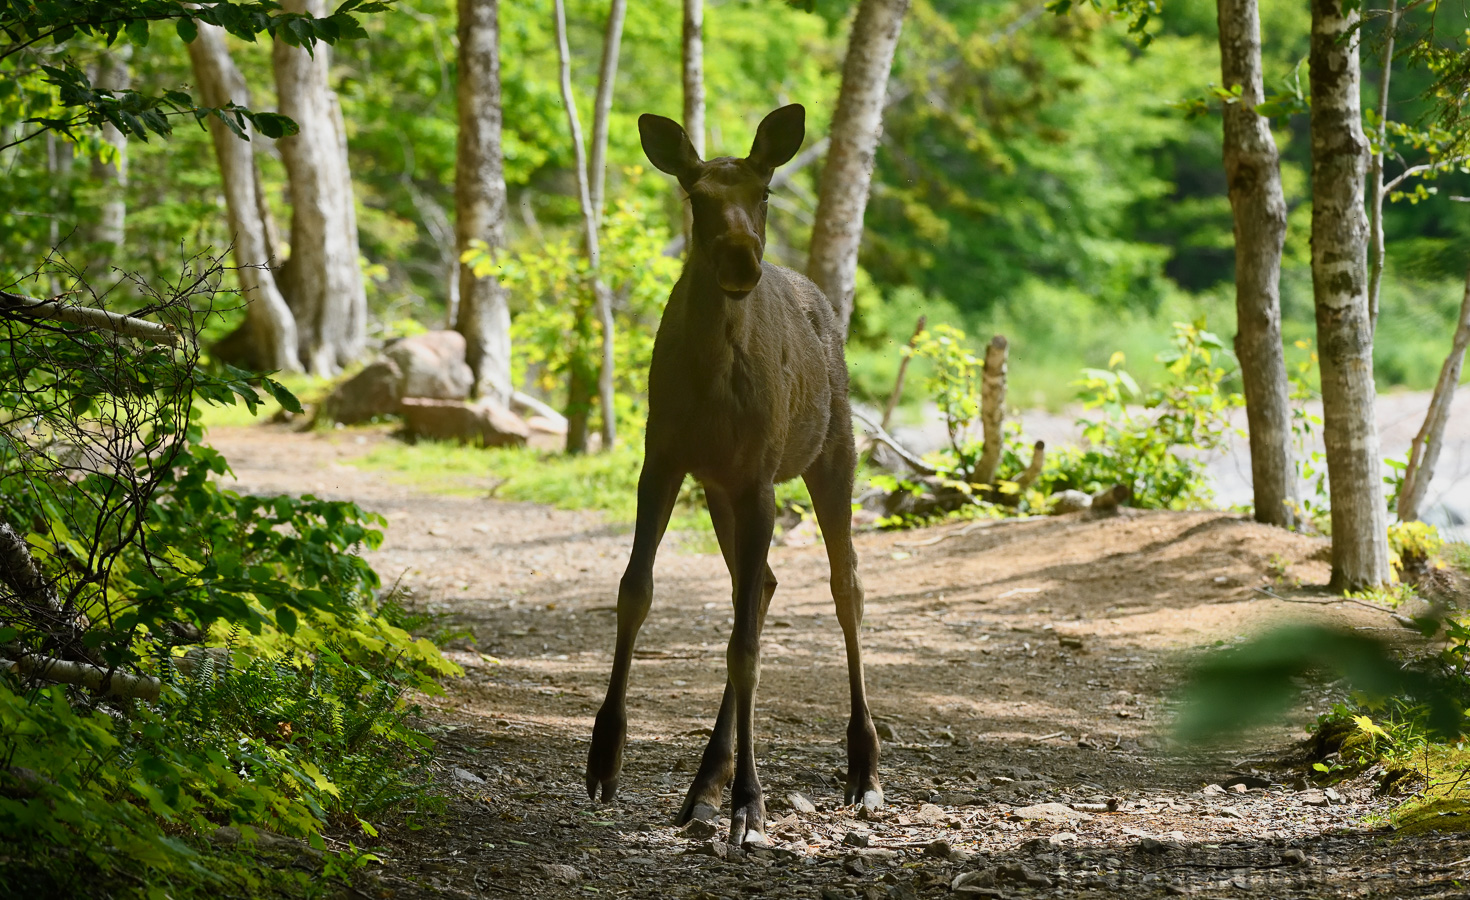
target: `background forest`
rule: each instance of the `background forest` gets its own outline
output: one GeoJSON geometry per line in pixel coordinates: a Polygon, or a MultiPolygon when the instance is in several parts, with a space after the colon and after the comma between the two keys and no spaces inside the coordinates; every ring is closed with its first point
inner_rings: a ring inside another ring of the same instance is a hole
{"type": "MultiPolygon", "coordinates": [[[[885,396],[899,358],[895,350],[921,312],[975,334],[1006,333],[1023,365],[1013,373],[1012,403],[1056,406],[1070,400],[1076,371],[1122,349],[1141,365],[1168,344],[1169,322],[1205,316],[1227,335],[1233,321],[1231,220],[1220,156],[1220,118],[1206,100],[1220,77],[1213,2],[1177,0],[1147,28],[1154,40],[1142,49],[1123,23],[1085,8],[1057,17],[1035,2],[978,3],[920,0],[913,5],[897,51],[864,241],[850,356],[859,397],[885,396]]],[[[362,22],[371,37],[333,47],[331,77],[345,119],[372,333],[378,337],[443,324],[454,263],[455,56],[453,2],[405,2],[362,22]]],[[[808,146],[825,133],[838,85],[849,4],[823,1],[810,13],[776,0],[710,2],[704,22],[710,153],[744,152],[760,115],[778,102],[803,102],[809,110],[808,146]]],[[[557,57],[549,2],[512,2],[501,7],[505,177],[509,194],[508,243],[512,251],[541,249],[576,237],[579,221],[571,146],[557,88],[557,57]]],[[[1467,215],[1449,196],[1470,193],[1470,179],[1455,173],[1428,184],[1438,193],[1389,204],[1385,225],[1389,250],[1375,365],[1380,386],[1429,387],[1443,358],[1440,336],[1451,330],[1467,260],[1467,215]]],[[[175,269],[181,248],[228,247],[229,237],[208,132],[189,125],[166,141],[128,142],[125,238],[110,265],[151,276],[175,269]]],[[[638,203],[637,223],[656,235],[678,234],[679,199],[664,176],[646,171],[634,122],[640,113],[680,114],[678,1],[656,0],[629,8],[610,123],[608,197],[638,203]]],[[[0,188],[0,282],[14,282],[58,240],[64,253],[77,257],[107,198],[86,155],[53,137],[6,152],[0,188]]],[[[1286,345],[1312,337],[1307,116],[1274,118],[1290,220],[1283,263],[1282,302],[1286,345]]],[[[1266,0],[1261,7],[1267,93],[1289,95],[1304,89],[1309,16],[1301,3],[1266,0]]],[[[807,165],[773,199],[771,258],[802,269],[820,165],[807,165]]],[[[605,11],[602,4],[572,0],[567,9],[582,121],[589,122],[605,11]]],[[[134,87],[192,83],[186,47],[169,35],[132,53],[134,87]]],[[[1403,58],[1394,74],[1390,119],[1425,125],[1429,72],[1403,58]]],[[[257,109],[275,108],[270,47],[230,40],[257,109]]],[[[272,141],[255,142],[270,206],[279,222],[290,221],[284,171],[272,141]]],[[[1379,56],[1370,19],[1364,55],[1365,107],[1373,106],[1379,56]]],[[[23,83],[0,101],[16,112],[27,89],[23,83]]],[[[513,314],[531,302],[513,289],[513,314]]],[[[234,323],[218,320],[212,333],[223,336],[234,323]]],[[[1407,164],[1423,154],[1403,146],[1407,164]]]]}
{"type": "MultiPolygon", "coordinates": [[[[96,878],[118,895],[188,895],[228,881],[253,896],[347,891],[386,846],[415,865],[431,841],[413,833],[451,822],[484,784],[429,706],[469,679],[590,656],[627,522],[633,519],[654,332],[687,246],[683,193],[644,160],[639,114],[705,119],[690,135],[706,156],[746,154],[763,114],[788,136],[805,115],[805,147],[773,176],[766,259],[811,274],[849,327],[847,359],[866,444],[850,521],[866,532],[984,519],[868,554],[876,608],[901,615],[917,579],[950,567],[920,550],[995,524],[1093,529],[1074,618],[1012,600],[1067,666],[1088,615],[1113,619],[1117,592],[1154,584],[1103,564],[1199,538],[1164,606],[1259,601],[1355,604],[1432,637],[1405,666],[1400,644],[1350,632],[1342,617],[1202,657],[1183,721],[1194,737],[1223,732],[1298,695],[1298,674],[1338,672],[1316,734],[1349,735],[1315,761],[1321,784],[1423,759],[1420,798],[1470,811],[1461,728],[1470,697],[1469,549],[1420,520],[1470,334],[1470,166],[1464,153],[1470,6],[1421,0],[1363,11],[1348,0],[1264,0],[1256,61],[1254,4],[1227,0],[1023,0],[394,0],[228,0],[202,5],[168,0],[0,2],[0,888],[63,895],[96,878]],[[1379,453],[1376,385],[1437,390],[1407,462],[1379,453]],[[1216,508],[1207,460],[1238,434],[1240,409],[1249,417],[1254,522],[1216,508]],[[1031,444],[1008,410],[1077,404],[1080,441],[1031,444]],[[949,444],[919,457],[884,430],[913,361],[903,417],[945,430],[949,444]],[[1180,533],[1118,553],[1104,529],[1148,518],[1180,533]],[[558,546],[579,570],[546,595],[539,543],[558,546]],[[401,534],[471,544],[404,565],[401,534]],[[1250,528],[1226,569],[1195,565],[1227,544],[1213,528],[1250,528]],[[321,480],[323,449],[366,470],[358,481],[321,480]],[[474,427],[436,433],[414,419],[434,413],[474,427]],[[253,853],[274,848],[307,864],[265,865],[253,853]],[[1264,67],[1220,91],[1222,68],[1264,67]],[[385,485],[409,498],[389,513],[385,485]]],[[[805,486],[775,491],[777,542],[796,551],[819,540],[805,486]]],[[[473,852],[551,853],[527,876],[558,881],[567,849],[484,831],[473,852]]],[[[495,772],[499,802],[540,803],[560,775],[495,772]]],[[[553,727],[530,728],[542,758],[581,749],[580,705],[553,727]]],[[[705,488],[685,480],[674,529],[707,528],[705,488]]],[[[719,563],[708,531],[681,535],[688,557],[719,563]]],[[[975,605],[1052,590],[1037,585],[979,598],[975,605]]],[[[782,143],[763,129],[759,164],[782,143]]],[[[1088,693],[1061,706],[1102,710],[1088,693]]],[[[695,254],[717,242],[696,228],[695,254]]]]}

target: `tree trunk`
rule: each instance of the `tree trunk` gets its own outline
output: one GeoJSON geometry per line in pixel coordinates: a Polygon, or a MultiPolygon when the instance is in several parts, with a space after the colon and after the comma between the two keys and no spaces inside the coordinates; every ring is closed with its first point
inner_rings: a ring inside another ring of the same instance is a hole
{"type": "MultiPolygon", "coordinates": [[[[217,348],[223,358],[260,370],[301,371],[296,322],[277,285],[271,266],[275,248],[267,218],[262,212],[260,180],[250,143],[243,141],[215,117],[207,119],[225,196],[234,259],[242,293],[247,302],[245,323],[217,348]]],[[[248,107],[250,102],[244,79],[229,57],[224,29],[199,22],[197,38],[187,46],[201,103],[207,106],[222,107],[233,101],[248,107]]],[[[245,132],[250,133],[249,123],[244,124],[245,132]]]]}
{"type": "MultiPolygon", "coordinates": [[[[703,45],[703,0],[683,0],[683,19],[681,52],[683,99],[683,125],[697,154],[703,159],[706,150],[705,131],[705,105],[703,45]]],[[[692,231],[692,207],[683,203],[683,232],[686,247],[692,231]]]]}
{"type": "Polygon", "coordinates": [[[1332,589],[1340,591],[1361,590],[1389,580],[1386,507],[1382,491],[1373,373],[1372,334],[1367,298],[1367,226],[1363,195],[1369,148],[1361,126],[1358,12],[1344,10],[1342,0],[1312,0],[1312,28],[1310,49],[1312,185],[1312,268],[1323,401],[1324,437],[1330,485],[1332,536],[1332,589]]]}
{"type": "Polygon", "coordinates": [[[1451,406],[1461,374],[1466,351],[1470,344],[1470,272],[1467,277],[1458,323],[1453,339],[1452,348],[1443,365],[1423,425],[1413,441],[1398,502],[1398,520],[1405,522],[1420,518],[1422,504],[1436,467],[1451,406]]]}
{"type": "MultiPolygon", "coordinates": [[[[507,200],[502,151],[502,116],[499,55],[498,0],[458,0],[458,131],[455,195],[456,208],[455,239],[458,256],[469,250],[471,240],[481,240],[493,251],[504,249],[507,200]]],[[[466,339],[466,358],[475,376],[475,394],[508,406],[513,388],[511,373],[510,314],[505,290],[494,276],[476,277],[472,267],[460,261],[457,272],[459,303],[454,326],[466,339]]]]}
{"type": "Polygon", "coordinates": [[[1370,328],[1376,330],[1379,307],[1379,295],[1385,254],[1382,218],[1384,196],[1383,183],[1384,144],[1387,136],[1386,126],[1389,109],[1389,93],[1395,38],[1400,16],[1398,0],[1390,0],[1380,76],[1376,134],[1377,152],[1373,153],[1370,165],[1368,196],[1368,208],[1370,236],[1368,297],[1370,328]]]}
{"type": "MultiPolygon", "coordinates": [[[[554,14],[559,53],[561,92],[574,151],[574,158],[583,223],[585,248],[593,292],[593,304],[602,329],[602,359],[597,386],[601,401],[603,450],[611,449],[616,441],[616,424],[613,391],[613,326],[611,308],[611,292],[601,278],[598,218],[600,198],[594,199],[592,191],[595,183],[601,188],[588,161],[571,82],[569,48],[566,32],[564,0],[554,0],[554,14]]],[[[585,452],[593,386],[590,362],[582,358],[588,334],[587,319],[588,309],[578,310],[578,331],[572,355],[567,413],[568,425],[566,449],[568,453],[585,452]]],[[[608,20],[594,122],[593,160],[604,159],[612,91],[616,76],[625,0],[613,0],[608,20]]]]}
{"type": "Polygon", "coordinates": [[[1007,359],[1008,345],[1004,336],[995,334],[987,347],[984,359],[981,390],[983,437],[982,453],[975,470],[971,475],[970,481],[995,487],[995,477],[1003,451],[1004,408],[1006,393],[1007,359]]]}
{"type": "MultiPolygon", "coordinates": [[[[100,129],[102,142],[111,148],[112,158],[105,161],[99,157],[93,157],[90,174],[99,187],[99,203],[96,218],[88,232],[89,253],[87,272],[89,282],[95,291],[104,290],[116,281],[109,271],[125,241],[127,169],[127,136],[110,122],[104,122],[100,129]]],[[[132,45],[121,43],[101,53],[92,82],[95,87],[115,91],[127,90],[131,83],[130,62],[132,45]]]]}
{"type": "Polygon", "coordinates": [[[1218,23],[1224,88],[1241,87],[1240,101],[1224,105],[1224,162],[1234,220],[1237,324],[1235,350],[1241,364],[1250,443],[1255,520],[1289,528],[1295,522],[1295,475],[1292,463],[1288,380],[1282,347],[1279,289],[1281,256],[1287,224],[1287,210],[1281,187],[1278,152],[1267,119],[1254,112],[1263,97],[1259,12],[1256,0],[1218,0],[1218,23]]]}
{"type": "Polygon", "coordinates": [[[861,0],[852,28],[839,97],[830,132],[830,148],[822,175],[807,272],[835,308],[845,335],[850,321],[863,221],[881,128],[885,94],[891,65],[909,0],[861,0]]]}
{"type": "MultiPolygon", "coordinates": [[[[297,122],[299,132],[278,142],[288,176],[292,206],[291,254],[282,275],[284,291],[298,321],[300,353],[310,373],[332,375],[365,344],[365,305],[350,179],[334,109],[335,97],[328,84],[329,47],[319,43],[312,53],[278,39],[273,46],[273,62],[280,112],[297,122]]],[[[325,0],[285,0],[282,7],[289,12],[326,15],[325,0]]]]}

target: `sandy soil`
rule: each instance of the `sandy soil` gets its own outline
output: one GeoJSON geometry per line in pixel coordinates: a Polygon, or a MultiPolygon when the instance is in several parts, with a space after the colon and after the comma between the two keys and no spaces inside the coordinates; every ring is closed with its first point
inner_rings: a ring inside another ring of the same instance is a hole
{"type": "Polygon", "coordinates": [[[376,851],[386,860],[362,893],[381,897],[590,896],[673,898],[1149,897],[1170,895],[1296,897],[1465,897],[1470,889],[1470,840],[1456,835],[1396,839],[1371,822],[1389,806],[1364,782],[1340,786],[1341,804],[1290,786],[1294,774],[1265,768],[1332,699],[1327,688],[1309,688],[1292,726],[1246,735],[1216,754],[1182,753],[1167,741],[1171,699],[1193,650],[1231,642],[1280,620],[1326,617],[1361,628],[1396,629],[1384,615],[1356,607],[1289,604],[1253,590],[1278,576],[1324,583],[1323,542],[1218,513],[1134,513],[1104,520],[1076,515],[961,531],[955,526],[861,536],[857,545],[868,598],[864,638],[873,711],[885,741],[882,772],[890,806],[867,820],[841,804],[846,708],[845,665],[821,546],[773,548],[770,562],[780,582],[766,634],[757,721],[773,848],[746,852],[669,826],[695,768],[723,687],[730,587],[719,555],[691,553],[668,540],[657,564],[654,608],[641,636],[629,697],[629,740],[619,800],[605,807],[587,801],[582,780],[588,738],[610,666],[615,589],[631,542],[630,529],[590,515],[498,501],[426,495],[351,465],[381,434],[298,434],[274,427],[216,430],[210,438],[232,463],[240,490],[349,498],[388,517],[387,541],[371,560],[388,582],[400,576],[419,603],[474,633],[449,652],[467,671],[442,698],[426,700],[438,745],[437,778],[451,799],[447,815],[421,829],[385,828],[376,851]],[[1254,787],[1229,788],[1230,777],[1255,772],[1254,787]]]}

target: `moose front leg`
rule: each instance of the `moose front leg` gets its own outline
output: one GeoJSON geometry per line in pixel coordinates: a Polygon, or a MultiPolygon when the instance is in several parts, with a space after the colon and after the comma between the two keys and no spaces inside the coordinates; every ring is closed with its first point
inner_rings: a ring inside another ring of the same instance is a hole
{"type": "MultiPolygon", "coordinates": [[[[733,780],[735,768],[735,695],[733,685],[727,680],[717,718],[698,770],[688,790],[675,823],[682,826],[695,818],[712,820],[717,819],[724,789],[733,780]]],[[[732,588],[737,582],[737,567],[736,520],[730,500],[716,485],[706,485],[706,498],[711,519],[723,556],[732,579],[732,588]]],[[[763,590],[759,619],[762,624],[778,583],[768,564],[764,568],[763,590]]]]}
{"type": "Polygon", "coordinates": [[[620,583],[617,610],[617,633],[613,666],[606,698],[595,720],[586,773],[586,786],[590,798],[597,799],[599,788],[603,802],[611,801],[616,795],[626,736],[626,692],[633,651],[637,636],[651,605],[653,586],[653,566],[658,546],[666,528],[684,473],[659,464],[650,457],[645,462],[639,477],[637,514],[633,548],[627,568],[620,583]]]}
{"type": "Polygon", "coordinates": [[[755,760],[754,705],[760,670],[760,638],[765,607],[763,600],[767,559],[775,519],[773,486],[768,481],[734,499],[735,527],[734,624],[727,653],[728,678],[734,701],[734,716],[736,732],[735,772],[731,795],[732,811],[729,842],[736,845],[765,842],[764,826],[765,808],[755,760]]]}

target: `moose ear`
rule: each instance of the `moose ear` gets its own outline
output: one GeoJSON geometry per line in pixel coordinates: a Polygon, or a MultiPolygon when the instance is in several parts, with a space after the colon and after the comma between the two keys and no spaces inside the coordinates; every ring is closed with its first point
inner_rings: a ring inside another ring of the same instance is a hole
{"type": "Polygon", "coordinates": [[[701,161],[682,126],[668,118],[651,114],[642,114],[638,122],[642,146],[647,157],[654,167],[677,178],[687,189],[694,179],[701,161]]]}
{"type": "Polygon", "coordinates": [[[801,104],[792,104],[773,111],[765,117],[759,126],[747,161],[768,179],[775,169],[787,162],[797,153],[804,139],[805,129],[805,110],[801,104]]]}

